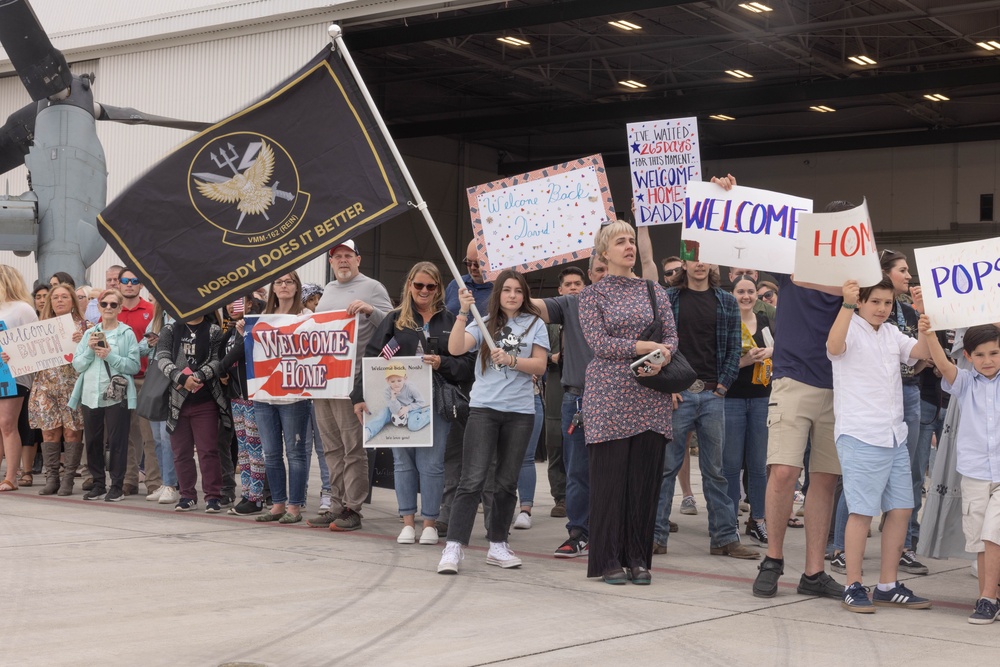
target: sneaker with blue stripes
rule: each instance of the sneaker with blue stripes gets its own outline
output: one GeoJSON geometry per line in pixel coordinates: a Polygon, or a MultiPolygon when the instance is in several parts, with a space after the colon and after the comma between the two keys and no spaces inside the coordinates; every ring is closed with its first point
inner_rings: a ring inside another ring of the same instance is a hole
{"type": "Polygon", "coordinates": [[[901,607],[915,609],[927,609],[932,606],[932,602],[928,599],[916,595],[904,585],[897,581],[894,587],[888,591],[883,591],[877,588],[873,592],[872,598],[874,606],[880,606],[901,607]]]}
{"type": "Polygon", "coordinates": [[[875,609],[868,595],[869,588],[865,587],[859,582],[855,582],[845,589],[842,602],[842,606],[852,612],[859,613],[874,613],[875,609]]]}

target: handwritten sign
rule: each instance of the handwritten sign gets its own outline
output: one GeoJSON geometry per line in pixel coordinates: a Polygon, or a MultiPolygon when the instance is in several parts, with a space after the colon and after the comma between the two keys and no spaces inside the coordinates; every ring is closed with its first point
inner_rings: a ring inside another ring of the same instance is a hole
{"type": "Polygon", "coordinates": [[[679,223],[685,221],[685,206],[686,188],[689,183],[702,180],[697,122],[697,117],[631,123],[627,124],[631,178],[637,226],[679,223]]]}
{"type": "Polygon", "coordinates": [[[996,322],[1000,321],[1000,237],[986,240],[915,249],[914,255],[921,279],[925,311],[935,330],[952,329],[996,322]]]}
{"type": "Polygon", "coordinates": [[[368,413],[364,415],[364,447],[433,447],[433,417],[432,408],[433,384],[431,367],[424,364],[421,357],[396,357],[389,360],[379,357],[366,357],[362,359],[362,374],[364,397],[368,413]]]}
{"type": "Polygon", "coordinates": [[[862,287],[874,285],[883,279],[872,231],[866,200],[860,206],[844,211],[829,213],[804,213],[799,216],[797,235],[794,277],[798,281],[831,286],[838,286],[851,279],[857,280],[862,287]]]}
{"type": "MultiPolygon", "coordinates": [[[[15,380],[8,365],[0,359],[0,398],[3,398],[16,395],[17,391],[15,380]]],[[[0,333],[5,332],[7,329],[5,322],[0,321],[0,333]]],[[[3,351],[3,346],[0,344],[0,351],[3,351]]]]}
{"type": "Polygon", "coordinates": [[[10,360],[7,364],[15,377],[71,363],[77,345],[71,340],[76,328],[71,315],[67,314],[58,317],[39,321],[0,331],[0,348],[9,355],[10,360]]]}
{"type": "Polygon", "coordinates": [[[799,216],[812,211],[812,200],[780,193],[735,185],[729,192],[712,182],[693,181],[687,185],[684,226],[681,236],[683,240],[697,241],[699,249],[699,260],[703,262],[789,274],[794,271],[797,226],[799,216]]]}
{"type": "Polygon", "coordinates": [[[354,369],[356,346],[357,316],[348,315],[346,311],[331,311],[306,315],[270,315],[248,316],[245,323],[252,328],[250,334],[244,338],[247,358],[248,390],[250,398],[266,402],[274,398],[276,402],[309,398],[347,398],[354,387],[354,369]]]}
{"type": "Polygon", "coordinates": [[[594,244],[594,236],[603,221],[614,218],[614,208],[601,155],[588,157],[469,188],[467,192],[482,272],[492,281],[503,269],[512,268],[524,273],[589,257],[594,244]]]}

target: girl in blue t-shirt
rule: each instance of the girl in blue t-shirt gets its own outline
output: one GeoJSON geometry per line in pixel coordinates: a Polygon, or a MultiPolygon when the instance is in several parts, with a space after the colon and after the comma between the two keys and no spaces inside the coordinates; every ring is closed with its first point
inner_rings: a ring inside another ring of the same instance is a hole
{"type": "Polygon", "coordinates": [[[511,519],[516,503],[516,484],[533,426],[535,407],[532,376],[544,374],[549,346],[547,331],[537,309],[531,304],[529,288],[523,276],[515,271],[505,269],[494,283],[486,318],[486,329],[495,346],[492,350],[484,340],[481,330],[475,322],[467,324],[474,298],[468,288],[459,291],[460,309],[449,339],[449,353],[457,356],[478,348],[479,353],[475,366],[475,381],[470,398],[470,414],[465,432],[461,480],[452,506],[447,543],[437,570],[441,574],[457,574],[463,546],[467,547],[489,468],[496,458],[495,491],[488,530],[490,545],[486,563],[506,568],[519,567],[522,561],[510,550],[507,541],[511,519]]]}

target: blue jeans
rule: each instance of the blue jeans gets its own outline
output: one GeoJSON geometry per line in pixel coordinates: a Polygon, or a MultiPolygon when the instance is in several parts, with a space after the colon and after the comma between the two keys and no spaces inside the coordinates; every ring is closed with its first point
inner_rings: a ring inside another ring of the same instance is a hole
{"type": "Polygon", "coordinates": [[[702,476],[702,490],[706,500],[711,546],[720,547],[738,540],[737,521],[734,509],[728,497],[726,480],[722,475],[722,462],[725,433],[724,399],[707,390],[696,394],[686,391],[680,393],[683,400],[673,412],[672,419],[673,440],[666,446],[663,483],[661,489],[654,533],[654,543],[666,545],[669,532],[669,520],[676,477],[683,463],[686,434],[694,429],[697,433],[699,452],[698,460],[702,476]]]}
{"type": "MultiPolygon", "coordinates": [[[[364,428],[364,441],[366,442],[376,435],[391,421],[392,413],[388,407],[384,407],[381,411],[373,413],[368,419],[368,423],[364,428]]],[[[406,424],[409,431],[418,431],[425,427],[430,423],[431,415],[430,406],[411,409],[406,416],[407,421],[406,424]]]]}
{"type": "Polygon", "coordinates": [[[537,479],[535,457],[538,441],[544,422],[544,406],[540,393],[535,398],[535,411],[533,428],[518,477],[517,487],[520,506],[532,507],[537,479]]]}
{"type": "Polygon", "coordinates": [[[924,474],[928,463],[929,449],[921,450],[920,443],[921,411],[920,385],[903,385],[904,421],[907,427],[907,438],[906,445],[909,453],[914,500],[914,508],[912,512],[904,548],[908,550],[912,548],[912,540],[919,537],[919,524],[917,517],[921,499],[924,474]]]}
{"type": "Polygon", "coordinates": [[[845,535],[847,520],[848,522],[849,512],[846,500],[846,494],[841,492],[836,510],[835,519],[834,539],[833,544],[835,551],[840,552],[844,551],[845,545],[845,535]]]}
{"type": "Polygon", "coordinates": [[[582,408],[582,396],[566,391],[563,396],[561,411],[563,438],[563,459],[566,477],[566,492],[565,499],[567,518],[566,528],[571,535],[575,534],[585,538],[589,536],[590,494],[589,471],[589,456],[586,444],[583,426],[577,426],[572,434],[567,432],[574,415],[582,408]]]}
{"type": "Polygon", "coordinates": [[[159,464],[161,475],[163,485],[177,489],[178,481],[173,461],[173,453],[171,448],[169,435],[166,422],[152,422],[151,420],[150,425],[155,445],[155,452],[157,460],[159,464]]]}
{"type": "Polygon", "coordinates": [[[311,466],[312,454],[314,450],[316,454],[320,470],[321,482],[321,493],[329,496],[331,487],[330,482],[330,473],[325,459],[322,441],[316,424],[315,409],[311,406],[310,413],[310,418],[306,435],[306,480],[307,480],[305,497],[308,497],[308,480],[311,466]]]}
{"type": "Polygon", "coordinates": [[[306,433],[311,413],[311,401],[304,400],[286,404],[271,404],[254,400],[254,411],[264,453],[266,474],[273,502],[277,504],[286,503],[302,507],[305,503],[305,492],[308,466],[306,433]],[[285,457],[288,461],[286,486],[285,457]]]}
{"type": "Polygon", "coordinates": [[[437,519],[439,515],[444,483],[444,458],[445,448],[451,424],[435,413],[433,417],[433,447],[401,447],[393,448],[395,490],[400,516],[415,515],[417,510],[417,494],[419,489],[421,500],[421,517],[426,520],[437,519]]]}
{"type": "Polygon", "coordinates": [[[930,464],[931,446],[932,436],[936,435],[938,443],[941,439],[946,408],[939,408],[928,401],[920,400],[920,424],[916,447],[911,452],[911,470],[914,476],[914,509],[910,519],[909,533],[911,540],[919,537],[919,524],[917,520],[918,513],[922,505],[922,487],[924,479],[924,473],[930,464]]]}
{"type": "Polygon", "coordinates": [[[768,433],[767,425],[768,397],[755,398],[726,398],[724,402],[725,424],[725,444],[722,471],[728,486],[728,494],[737,517],[741,497],[740,490],[741,472],[745,460],[748,477],[748,492],[752,519],[764,519],[764,502],[767,484],[766,465],[768,433]]]}

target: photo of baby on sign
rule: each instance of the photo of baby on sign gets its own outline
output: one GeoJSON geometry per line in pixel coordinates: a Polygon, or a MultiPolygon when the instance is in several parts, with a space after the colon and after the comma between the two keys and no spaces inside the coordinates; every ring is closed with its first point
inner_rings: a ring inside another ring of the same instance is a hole
{"type": "Polygon", "coordinates": [[[431,447],[433,443],[432,405],[432,368],[423,363],[421,357],[393,357],[390,361],[380,357],[365,357],[362,374],[364,397],[369,413],[364,416],[364,447],[431,447]]]}

